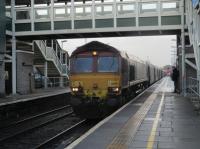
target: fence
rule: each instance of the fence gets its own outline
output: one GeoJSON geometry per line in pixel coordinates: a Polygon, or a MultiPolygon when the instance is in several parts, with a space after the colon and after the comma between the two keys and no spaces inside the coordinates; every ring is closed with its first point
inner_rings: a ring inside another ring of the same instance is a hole
{"type": "Polygon", "coordinates": [[[39,77],[34,77],[35,88],[37,89],[41,88],[45,88],[45,78],[47,82],[47,88],[62,87],[68,87],[69,85],[69,81],[67,77],[48,77],[46,78],[43,76],[39,77]]]}
{"type": "Polygon", "coordinates": [[[187,81],[188,85],[187,92],[188,97],[190,97],[195,106],[199,111],[200,107],[200,96],[199,83],[200,81],[196,78],[189,77],[187,81]]]}

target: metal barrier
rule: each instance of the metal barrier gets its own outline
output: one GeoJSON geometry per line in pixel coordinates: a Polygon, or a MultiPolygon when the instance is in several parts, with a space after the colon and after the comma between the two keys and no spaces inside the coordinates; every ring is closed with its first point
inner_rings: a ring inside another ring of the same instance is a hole
{"type": "Polygon", "coordinates": [[[188,92],[189,96],[196,97],[200,97],[199,88],[199,80],[196,79],[198,78],[194,78],[190,77],[188,79],[188,92]]]}
{"type": "Polygon", "coordinates": [[[67,77],[47,77],[47,78],[43,76],[39,77],[34,77],[35,88],[37,89],[41,88],[45,88],[45,79],[47,79],[47,86],[48,88],[63,87],[68,87],[69,85],[69,81],[67,77]]]}
{"type": "Polygon", "coordinates": [[[190,97],[194,105],[197,110],[200,110],[200,94],[199,85],[200,81],[196,78],[189,77],[187,81],[188,85],[187,92],[187,96],[190,97]]]}

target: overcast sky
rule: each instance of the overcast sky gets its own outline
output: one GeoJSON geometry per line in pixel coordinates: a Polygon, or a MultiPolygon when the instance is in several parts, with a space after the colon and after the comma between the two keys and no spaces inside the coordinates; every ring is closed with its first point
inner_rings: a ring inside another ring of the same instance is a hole
{"type": "Polygon", "coordinates": [[[161,67],[170,64],[172,64],[172,59],[174,62],[174,48],[176,45],[176,36],[140,36],[138,37],[119,37],[105,38],[101,38],[73,39],[67,39],[67,42],[63,42],[63,46],[65,50],[67,50],[70,55],[76,48],[82,45],[91,41],[99,41],[110,45],[120,50],[127,51],[127,53],[136,56],[141,59],[144,60],[149,60],[151,63],[161,67]]]}

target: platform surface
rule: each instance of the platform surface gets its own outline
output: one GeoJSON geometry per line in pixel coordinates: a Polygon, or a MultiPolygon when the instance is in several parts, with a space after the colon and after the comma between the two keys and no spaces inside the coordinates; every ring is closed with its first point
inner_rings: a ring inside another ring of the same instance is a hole
{"type": "Polygon", "coordinates": [[[70,88],[66,87],[68,88],[51,88],[38,90],[34,93],[26,95],[21,95],[9,96],[4,98],[0,98],[0,107],[3,106],[17,103],[22,102],[30,101],[33,100],[41,98],[49,97],[62,94],[69,93],[70,93],[70,88]]]}
{"type": "Polygon", "coordinates": [[[134,101],[129,102],[128,104],[124,106],[109,117],[102,121],[76,141],[66,148],[69,149],[73,148],[77,149],[144,149],[200,149],[200,117],[194,109],[194,107],[189,99],[183,97],[177,94],[172,93],[173,89],[173,83],[169,77],[166,77],[152,86],[148,89],[134,101]]]}

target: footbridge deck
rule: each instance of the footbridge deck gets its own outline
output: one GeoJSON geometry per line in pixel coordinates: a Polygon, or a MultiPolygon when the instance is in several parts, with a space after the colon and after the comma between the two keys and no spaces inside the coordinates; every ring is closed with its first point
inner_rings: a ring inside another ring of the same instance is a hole
{"type": "Polygon", "coordinates": [[[68,2],[61,2],[63,1],[55,2],[53,0],[48,4],[34,4],[34,0],[31,0],[30,5],[15,5],[14,11],[11,15],[14,21],[15,27],[15,33],[16,37],[26,38],[29,37],[33,38],[34,37],[39,38],[47,36],[52,36],[55,38],[67,38],[94,37],[117,36],[129,36],[146,35],[169,34],[175,34],[180,33],[181,27],[181,16],[182,12],[180,0],[144,0],[140,1],[136,0],[132,1],[120,1],[116,0],[106,1],[95,1],[95,0],[79,2],[72,0],[68,2]]]}

